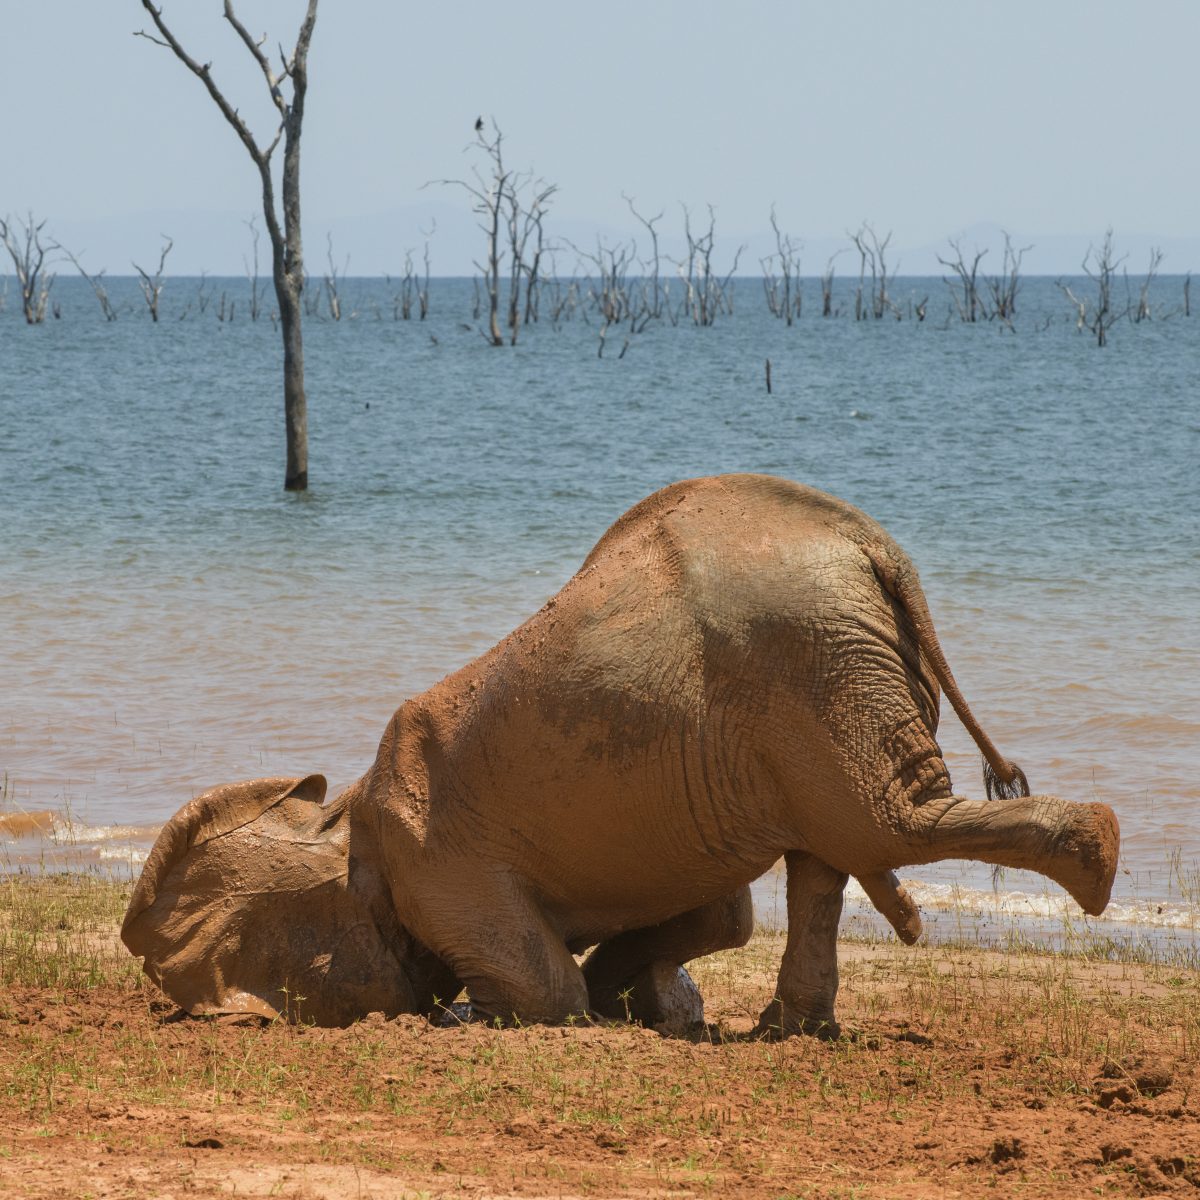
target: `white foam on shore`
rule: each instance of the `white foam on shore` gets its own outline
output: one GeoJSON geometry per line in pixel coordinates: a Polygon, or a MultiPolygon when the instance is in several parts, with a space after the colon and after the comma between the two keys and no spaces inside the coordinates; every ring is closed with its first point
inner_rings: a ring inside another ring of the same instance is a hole
{"type": "Polygon", "coordinates": [[[72,869],[92,863],[120,863],[136,870],[144,863],[161,826],[127,825],[88,825],[61,813],[51,813],[45,825],[22,828],[20,832],[0,831],[0,865],[23,867],[43,865],[57,869],[72,869]]]}
{"type": "MultiPolygon", "coordinates": [[[[957,883],[937,883],[908,878],[901,881],[923,914],[958,914],[968,922],[1006,922],[1012,925],[1055,922],[1065,930],[1084,928],[1096,924],[1200,933],[1200,905],[1177,900],[1128,897],[1114,898],[1100,917],[1087,917],[1070,897],[1061,892],[981,889],[957,883]]],[[[87,825],[64,814],[52,813],[48,828],[24,830],[20,835],[0,833],[0,843],[5,859],[14,865],[33,865],[44,861],[62,868],[68,858],[126,865],[135,870],[144,863],[161,825],[87,825]]],[[[775,909],[775,919],[786,918],[785,878],[782,872],[771,872],[755,885],[756,901],[761,910],[770,897],[769,908],[775,909]]],[[[875,911],[862,888],[852,876],[844,890],[848,910],[875,911]]]]}
{"type": "MultiPolygon", "coordinates": [[[[1195,905],[1177,901],[1124,898],[1113,900],[1099,917],[1087,917],[1069,896],[1058,894],[974,889],[957,884],[932,883],[903,878],[902,883],[922,911],[957,913],[969,918],[1007,919],[1018,924],[1023,920],[1053,920],[1067,927],[1076,927],[1089,922],[1107,923],[1200,932],[1200,909],[1195,905]]],[[[856,880],[850,879],[845,892],[847,900],[869,908],[870,902],[856,880]]]]}

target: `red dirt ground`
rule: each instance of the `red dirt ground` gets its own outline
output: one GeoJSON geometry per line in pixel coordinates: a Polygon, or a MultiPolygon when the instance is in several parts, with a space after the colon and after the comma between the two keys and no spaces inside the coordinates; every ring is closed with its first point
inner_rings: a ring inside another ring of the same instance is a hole
{"type": "Polygon", "coordinates": [[[343,1031],[183,1017],[151,988],[12,989],[0,999],[0,1194],[22,1197],[262,1196],[335,1197],[816,1196],[933,1198],[988,1194],[1054,1197],[1161,1193],[1200,1196],[1200,992],[1195,974],[946,951],[843,947],[842,1018],[862,1032],[833,1044],[798,1038],[779,1044],[743,1040],[780,945],[758,937],[741,956],[720,956],[697,968],[719,1039],[689,1042],[631,1026],[498,1030],[479,1025],[436,1029],[419,1018],[371,1019],[343,1031]]]}

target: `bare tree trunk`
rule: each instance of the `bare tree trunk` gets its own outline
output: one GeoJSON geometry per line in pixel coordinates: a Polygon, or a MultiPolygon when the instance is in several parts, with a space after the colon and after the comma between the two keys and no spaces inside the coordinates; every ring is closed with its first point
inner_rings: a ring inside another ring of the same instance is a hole
{"type": "Polygon", "coordinates": [[[1083,271],[1096,286],[1096,299],[1093,303],[1075,296],[1070,287],[1060,280],[1057,285],[1076,309],[1078,330],[1089,329],[1095,337],[1098,348],[1107,345],[1108,329],[1131,309],[1129,305],[1121,312],[1113,308],[1111,291],[1113,278],[1124,257],[1115,259],[1111,227],[1106,233],[1100,249],[1091,245],[1082,265],[1083,271]]]}
{"type": "Polygon", "coordinates": [[[632,214],[648,232],[651,242],[652,257],[651,262],[651,282],[652,294],[648,301],[648,315],[656,320],[662,316],[662,290],[660,280],[660,256],[658,235],[654,225],[664,216],[662,212],[651,218],[647,218],[637,211],[631,198],[622,194],[632,214]]]}
{"type": "Polygon", "coordinates": [[[776,252],[760,260],[764,275],[764,286],[769,310],[773,316],[783,319],[789,327],[801,311],[801,281],[799,257],[791,237],[779,230],[774,205],[770,212],[770,223],[776,239],[776,252]],[[781,278],[777,279],[774,272],[776,260],[780,264],[781,278]]]}
{"type": "Polygon", "coordinates": [[[247,226],[251,235],[252,243],[252,263],[244,258],[244,264],[250,286],[250,314],[253,322],[257,321],[260,311],[259,278],[259,231],[256,226],[256,216],[252,215],[248,221],[244,222],[247,226]]]}
{"type": "Polygon", "coordinates": [[[423,322],[428,315],[429,309],[430,256],[429,239],[436,230],[436,220],[425,239],[423,255],[424,275],[423,285],[418,292],[419,316],[423,322]]]}
{"type": "Polygon", "coordinates": [[[948,239],[951,247],[955,252],[955,260],[948,260],[937,256],[939,262],[953,271],[958,278],[962,293],[961,299],[950,279],[944,280],[950,291],[961,320],[967,323],[976,323],[981,306],[977,278],[979,265],[988,250],[976,250],[970,266],[966,264],[960,241],[948,239]]]}
{"type": "Polygon", "coordinates": [[[22,224],[23,232],[20,240],[14,237],[9,219],[0,220],[0,239],[7,250],[13,263],[21,293],[23,312],[27,324],[39,324],[44,321],[50,291],[56,277],[54,273],[45,271],[46,252],[54,246],[43,246],[39,238],[46,221],[35,224],[31,212],[22,224]]]}
{"type": "Polygon", "coordinates": [[[1033,247],[1027,246],[1017,250],[1013,249],[1010,234],[1004,231],[1003,272],[1001,276],[988,280],[988,286],[992,295],[995,315],[1013,329],[1012,319],[1015,314],[1016,297],[1019,289],[1020,271],[1023,255],[1033,247]]]}
{"type": "MultiPolygon", "coordinates": [[[[538,265],[525,263],[525,250],[530,234],[536,230],[538,259],[544,247],[542,221],[549,200],[558,188],[534,177],[532,172],[515,173],[505,168],[502,149],[503,135],[496,122],[492,121],[493,138],[488,141],[481,116],[475,125],[476,143],[490,160],[490,176],[486,179],[476,168],[471,169],[474,182],[442,179],[438,183],[462,187],[475,199],[474,210],[482,219],[479,225],[485,234],[487,250],[484,262],[474,264],[483,276],[488,298],[488,332],[485,338],[494,346],[504,346],[500,320],[501,300],[501,266],[506,252],[501,243],[501,227],[503,223],[509,261],[509,288],[505,309],[511,344],[516,345],[522,316],[521,287],[536,289],[538,265]],[[525,197],[531,188],[532,194],[527,202],[525,197]]],[[[526,316],[536,314],[536,296],[531,305],[526,305],[526,316]]]]}
{"type": "Polygon", "coordinates": [[[1134,318],[1136,324],[1151,317],[1151,310],[1148,297],[1150,288],[1161,264],[1163,255],[1160,249],[1152,246],[1148,270],[1140,289],[1139,298],[1134,318]]]}
{"type": "Polygon", "coordinates": [[[831,316],[833,311],[832,302],[833,281],[835,272],[835,260],[841,252],[840,250],[831,255],[827,263],[826,268],[821,278],[822,302],[822,316],[827,318],[831,316]]]}
{"type": "Polygon", "coordinates": [[[161,38],[140,31],[138,35],[170,49],[202,83],[247,150],[259,171],[264,217],[272,247],[273,276],[283,338],[286,451],[285,490],[306,490],[308,473],[307,416],[303,361],[301,296],[305,280],[301,234],[300,175],[300,144],[307,84],[307,56],[316,19],[317,0],[309,0],[291,57],[285,56],[277,73],[264,50],[265,36],[256,42],[235,14],[231,0],[224,0],[224,16],[259,66],[281,120],[273,138],[264,150],[257,142],[246,123],[213,81],[209,64],[201,64],[190,57],[164,23],[160,10],[149,0],[141,0],[161,38]],[[277,211],[271,157],[281,138],[285,144],[281,176],[282,214],[277,211]],[[292,87],[291,101],[286,100],[281,87],[290,80],[292,87]]]}
{"type": "Polygon", "coordinates": [[[330,318],[334,321],[341,321],[341,310],[339,286],[339,273],[333,258],[331,233],[327,232],[327,254],[328,270],[325,276],[325,286],[329,309],[330,318]]]}
{"type": "Polygon", "coordinates": [[[163,233],[165,244],[161,252],[159,264],[153,276],[140,267],[136,262],[132,263],[140,278],[140,284],[154,324],[159,322],[159,303],[163,287],[162,278],[166,259],[173,246],[173,240],[163,233]]]}
{"type": "Polygon", "coordinates": [[[307,486],[308,458],[307,408],[304,381],[304,358],[302,334],[302,316],[300,290],[286,274],[275,281],[284,349],[284,381],[286,452],[285,488],[289,490],[305,490],[307,486]]]}
{"type": "Polygon", "coordinates": [[[55,243],[53,247],[63,253],[76,268],[79,273],[89,284],[92,288],[106,321],[112,322],[116,320],[118,315],[109,298],[103,283],[105,272],[103,268],[95,277],[89,274],[75,255],[59,243],[55,243]]]}

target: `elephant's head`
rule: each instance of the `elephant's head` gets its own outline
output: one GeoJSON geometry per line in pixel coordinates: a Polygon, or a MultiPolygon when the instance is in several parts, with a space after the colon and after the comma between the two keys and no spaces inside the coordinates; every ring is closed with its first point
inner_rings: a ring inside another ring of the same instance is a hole
{"type": "Polygon", "coordinates": [[[418,1007],[409,975],[413,944],[396,922],[388,892],[370,854],[357,854],[352,846],[345,796],[324,807],[326,780],[318,774],[300,778],[271,778],[223,786],[206,791],[178,812],[161,830],[132,896],[120,935],[133,954],[144,956],[144,970],[174,1000],[192,1014],[241,1013],[343,1026],[373,1010],[391,1016],[418,1007]]]}

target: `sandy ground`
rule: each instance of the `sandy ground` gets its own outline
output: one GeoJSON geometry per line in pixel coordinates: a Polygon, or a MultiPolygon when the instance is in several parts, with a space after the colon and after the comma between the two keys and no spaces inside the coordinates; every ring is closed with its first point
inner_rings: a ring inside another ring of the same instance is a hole
{"type": "Polygon", "coordinates": [[[598,1196],[895,1197],[1140,1195],[1153,1192],[1200,1196],[1200,989],[1196,975],[1178,970],[927,948],[843,945],[842,1017],[854,1035],[833,1043],[804,1038],[773,1045],[744,1038],[770,989],[780,938],[760,935],[744,950],[696,964],[713,1025],[707,1038],[690,1042],[632,1026],[497,1030],[477,1024],[437,1029],[419,1018],[371,1019],[343,1031],[184,1017],[149,985],[6,988],[0,999],[0,1194],[24,1197],[265,1196],[322,1197],[555,1197],[598,1196]]]}

